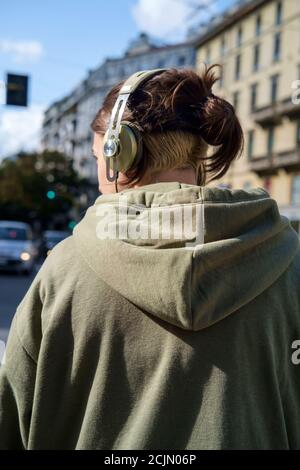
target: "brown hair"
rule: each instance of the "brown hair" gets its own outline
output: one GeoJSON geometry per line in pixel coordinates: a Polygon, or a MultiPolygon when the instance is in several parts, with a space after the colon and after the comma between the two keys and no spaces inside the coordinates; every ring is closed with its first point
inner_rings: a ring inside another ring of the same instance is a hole
{"type": "MultiPolygon", "coordinates": [[[[146,172],[154,173],[164,169],[168,169],[190,165],[196,168],[198,172],[197,182],[201,185],[205,184],[207,175],[211,176],[210,181],[219,178],[225,174],[233,160],[241,155],[244,142],[242,129],[233,107],[227,100],[212,94],[212,87],[219,78],[215,76],[214,69],[217,65],[208,66],[199,74],[191,69],[169,69],[150,79],[135,91],[129,99],[122,119],[132,122],[141,132],[143,139],[143,156],[132,169],[126,172],[127,182],[129,186],[141,180],[146,172]],[[215,147],[210,156],[206,156],[208,145],[215,147]]],[[[109,125],[109,120],[112,109],[124,80],[110,90],[91,125],[94,132],[104,135],[109,125]]]]}

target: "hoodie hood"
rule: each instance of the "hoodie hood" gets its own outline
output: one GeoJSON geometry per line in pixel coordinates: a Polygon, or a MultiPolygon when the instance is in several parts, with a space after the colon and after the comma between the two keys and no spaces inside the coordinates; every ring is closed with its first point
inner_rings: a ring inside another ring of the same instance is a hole
{"type": "Polygon", "coordinates": [[[86,215],[74,230],[74,239],[79,251],[92,270],[109,286],[140,309],[180,328],[195,331],[206,328],[232,314],[269,288],[289,267],[299,248],[299,238],[286,217],[280,215],[276,201],[262,188],[232,190],[215,187],[203,187],[173,182],[153,184],[111,195],[101,195],[87,211],[86,215]]]}

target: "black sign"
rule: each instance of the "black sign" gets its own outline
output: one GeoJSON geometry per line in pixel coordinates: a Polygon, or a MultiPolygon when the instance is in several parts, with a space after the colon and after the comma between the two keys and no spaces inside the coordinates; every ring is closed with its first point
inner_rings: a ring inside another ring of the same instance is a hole
{"type": "Polygon", "coordinates": [[[6,105],[24,106],[26,107],[28,103],[28,76],[12,74],[8,73],[7,75],[6,92],[6,105]]]}

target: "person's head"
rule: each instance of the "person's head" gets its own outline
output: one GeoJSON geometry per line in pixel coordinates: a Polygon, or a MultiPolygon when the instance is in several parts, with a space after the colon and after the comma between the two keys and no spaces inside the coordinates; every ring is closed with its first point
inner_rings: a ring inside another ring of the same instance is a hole
{"type": "MultiPolygon", "coordinates": [[[[134,91],[127,104],[122,120],[131,122],[140,132],[142,137],[142,156],[132,168],[118,175],[118,185],[120,189],[134,187],[159,181],[176,181],[201,185],[225,175],[232,161],[241,154],[243,147],[243,133],[234,109],[229,102],[212,94],[212,86],[218,79],[214,72],[215,66],[211,66],[198,73],[190,69],[169,69],[149,79],[134,91]]],[[[115,192],[115,184],[107,180],[105,164],[103,156],[103,137],[108,128],[112,110],[124,81],[111,88],[91,125],[94,135],[93,151],[98,163],[99,186],[102,193],[115,192]]]]}

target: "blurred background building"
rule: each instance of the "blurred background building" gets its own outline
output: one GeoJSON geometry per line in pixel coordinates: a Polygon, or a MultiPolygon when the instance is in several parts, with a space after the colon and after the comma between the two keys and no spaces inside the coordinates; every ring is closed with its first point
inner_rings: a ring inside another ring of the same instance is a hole
{"type": "Polygon", "coordinates": [[[300,76],[300,2],[296,0],[243,0],[237,2],[222,15],[212,16],[208,22],[190,30],[185,43],[171,45],[158,45],[144,33],[131,43],[123,57],[108,59],[93,71],[66,97],[50,106],[45,113],[42,142],[43,148],[61,151],[73,158],[76,170],[83,176],[95,181],[96,175],[95,164],[91,158],[92,135],[90,125],[106,94],[113,85],[138,70],[165,67],[190,67],[199,69],[203,63],[210,64],[217,63],[222,65],[221,79],[214,90],[233,104],[240,119],[245,135],[245,148],[242,157],[233,163],[227,174],[219,180],[211,183],[230,188],[264,187],[277,201],[281,211],[291,219],[296,230],[300,231],[300,101],[295,94],[295,87],[300,76]]]}
{"type": "Polygon", "coordinates": [[[61,100],[52,104],[45,112],[42,135],[42,145],[44,149],[60,151],[73,158],[75,168],[83,177],[88,178],[93,182],[97,177],[94,160],[91,158],[92,136],[90,125],[101,105],[105,96],[112,86],[139,70],[170,67],[195,67],[196,52],[192,42],[172,45],[159,45],[153,41],[146,34],[141,33],[139,37],[131,43],[123,56],[118,58],[109,58],[102,64],[94,70],[90,71],[88,77],[81,82],[75,90],[61,100]]]}
{"type": "Polygon", "coordinates": [[[199,38],[197,46],[197,67],[201,67],[201,62],[223,64],[223,73],[216,92],[232,102],[240,119],[245,135],[245,148],[243,156],[233,164],[225,176],[217,181],[226,186],[232,188],[249,188],[255,186],[263,186],[277,201],[281,211],[292,220],[295,227],[299,232],[300,210],[300,100],[296,98],[295,89],[300,78],[300,2],[292,0],[255,0],[240,3],[199,38]]]}

